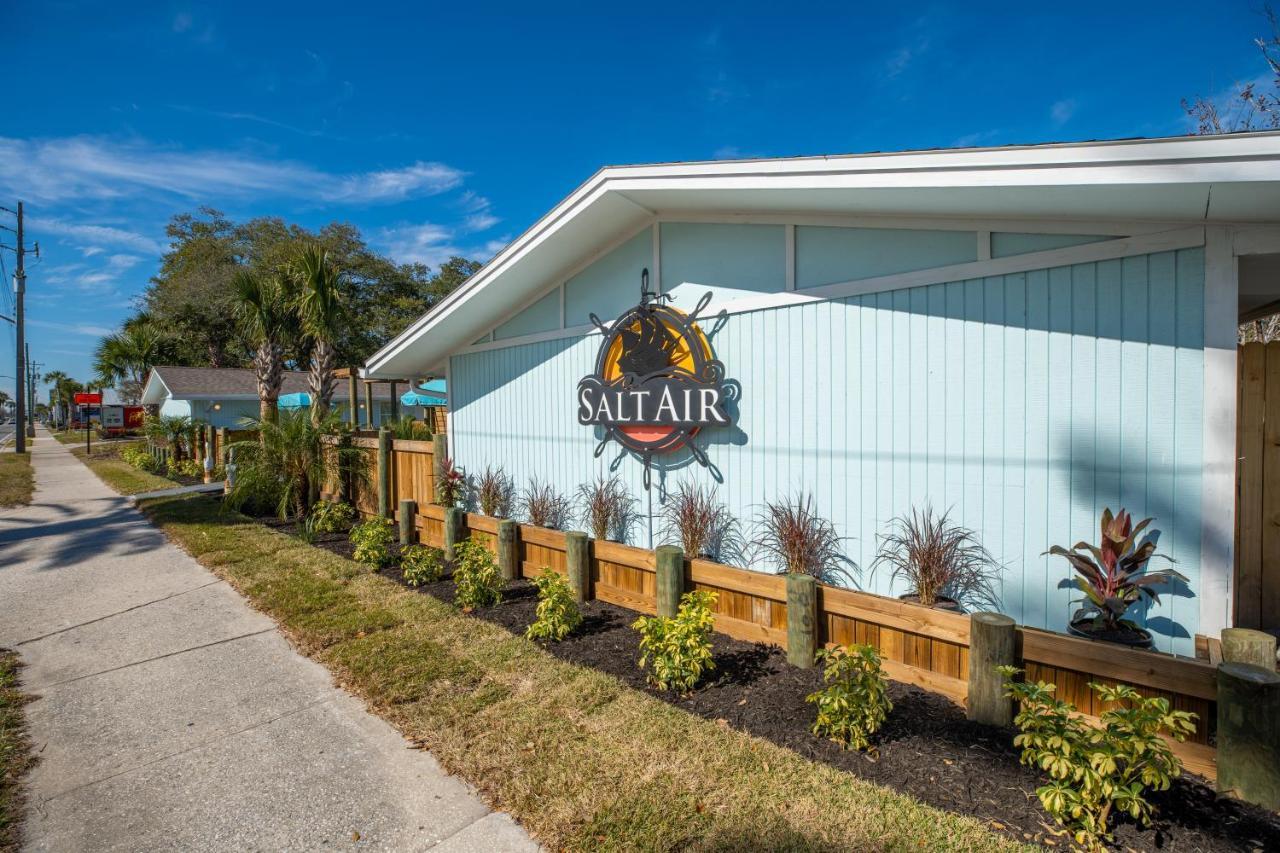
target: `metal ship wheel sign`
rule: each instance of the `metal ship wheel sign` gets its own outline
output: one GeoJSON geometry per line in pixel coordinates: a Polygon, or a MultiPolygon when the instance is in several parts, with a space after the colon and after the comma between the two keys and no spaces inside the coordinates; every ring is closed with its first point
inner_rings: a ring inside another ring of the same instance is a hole
{"type": "Polygon", "coordinates": [[[714,358],[710,343],[695,321],[713,298],[708,291],[690,314],[669,305],[670,296],[651,293],[648,287],[648,269],[641,274],[641,301],[607,326],[593,313],[589,317],[603,336],[593,374],[583,378],[578,385],[578,419],[581,424],[602,427],[607,433],[594,450],[596,458],[602,455],[611,438],[644,462],[644,486],[649,489],[653,457],[686,448],[697,463],[710,466],[706,453],[691,440],[705,427],[731,425],[731,418],[725,408],[724,365],[714,358]]]}

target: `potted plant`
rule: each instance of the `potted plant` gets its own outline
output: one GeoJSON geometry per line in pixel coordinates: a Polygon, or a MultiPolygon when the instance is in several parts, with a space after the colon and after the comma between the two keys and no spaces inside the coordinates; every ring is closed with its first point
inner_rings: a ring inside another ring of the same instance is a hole
{"type": "Polygon", "coordinates": [[[1069,623],[1069,632],[1086,638],[1104,640],[1143,648],[1150,647],[1152,640],[1150,633],[1125,616],[1130,607],[1144,598],[1154,603],[1160,602],[1154,586],[1188,579],[1172,569],[1148,572],[1147,565],[1155,554],[1156,542],[1150,534],[1138,543],[1138,536],[1154,520],[1148,517],[1135,526],[1129,513],[1123,509],[1114,517],[1108,507],[1102,514],[1100,527],[1101,541],[1097,547],[1081,541],[1070,550],[1055,545],[1044,553],[1065,557],[1076,572],[1076,584],[1086,595],[1086,602],[1069,623]]]}
{"type": "Polygon", "coordinates": [[[571,515],[571,505],[569,500],[549,483],[541,481],[536,478],[531,478],[527,487],[521,496],[521,504],[530,525],[552,529],[562,529],[571,515]]]}
{"type": "Polygon", "coordinates": [[[501,467],[495,469],[487,467],[476,480],[474,489],[480,510],[484,515],[500,518],[508,518],[511,512],[514,494],[514,483],[501,467]]]}
{"type": "Polygon", "coordinates": [[[991,586],[991,577],[996,571],[996,563],[972,530],[950,522],[949,513],[938,515],[927,504],[922,511],[913,508],[909,514],[892,519],[882,540],[873,566],[887,565],[892,567],[892,579],[905,578],[911,590],[899,599],[939,609],[962,612],[962,602],[979,602],[986,606],[994,606],[998,599],[991,586]]]}
{"type": "Polygon", "coordinates": [[[716,487],[704,487],[692,482],[682,482],[668,498],[662,510],[665,540],[680,544],[687,557],[720,561],[728,550],[737,550],[737,523],[726,507],[718,501],[716,487]]]}
{"type": "Polygon", "coordinates": [[[788,496],[775,503],[767,503],[757,520],[758,535],[753,543],[773,557],[779,567],[779,574],[797,573],[810,575],[820,582],[834,584],[852,581],[849,569],[854,564],[843,554],[841,544],[844,539],[837,534],[833,524],[815,513],[812,495],[799,493],[793,497],[788,496]]]}
{"type": "Polygon", "coordinates": [[[635,518],[635,500],[627,491],[625,486],[617,476],[605,478],[602,474],[591,483],[580,485],[578,492],[581,508],[581,519],[597,540],[625,541],[635,518]]]}

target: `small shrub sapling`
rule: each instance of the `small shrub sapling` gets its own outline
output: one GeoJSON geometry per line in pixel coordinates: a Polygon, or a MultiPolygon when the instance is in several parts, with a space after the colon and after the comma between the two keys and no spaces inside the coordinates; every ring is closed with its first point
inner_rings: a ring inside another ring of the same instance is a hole
{"type": "Polygon", "coordinates": [[[544,566],[543,573],[533,580],[539,594],[535,621],[527,628],[526,635],[529,639],[543,639],[560,642],[578,628],[582,621],[582,616],[566,578],[544,566]]]}
{"type": "Polygon", "coordinates": [[[357,561],[378,568],[389,565],[391,561],[390,546],[395,538],[392,522],[388,519],[375,518],[353,527],[350,534],[350,540],[354,546],[353,558],[357,561]]]}
{"type": "Polygon", "coordinates": [[[402,576],[406,583],[412,587],[433,583],[441,579],[444,571],[444,562],[443,553],[438,549],[422,545],[410,545],[403,548],[400,553],[402,576]]]}
{"type": "Polygon", "coordinates": [[[1088,724],[1077,715],[1074,705],[1055,698],[1055,685],[1042,682],[1029,683],[1013,681],[1019,670],[1008,666],[997,668],[1005,678],[1006,695],[1020,703],[1014,722],[1020,732],[1014,739],[1014,745],[1021,748],[1020,762],[1049,774],[1050,783],[1036,790],[1044,810],[1069,831],[1078,846],[1093,851],[1103,851],[1111,837],[1110,820],[1113,812],[1125,812],[1144,826],[1149,826],[1153,809],[1144,796],[1148,790],[1167,791],[1173,779],[1180,775],[1181,765],[1160,732],[1181,741],[1195,732],[1194,713],[1171,710],[1167,699],[1143,696],[1131,687],[1089,684],[1101,700],[1113,706],[1101,714],[1099,728],[1088,724]]]}
{"type": "Polygon", "coordinates": [[[667,498],[662,511],[664,536],[667,541],[680,544],[685,554],[692,558],[699,557],[720,560],[739,550],[737,523],[725,505],[719,501],[716,487],[703,487],[695,482],[681,482],[667,498]]]}
{"type": "Polygon", "coordinates": [[[335,533],[349,530],[355,519],[355,509],[349,504],[341,502],[319,501],[313,506],[308,517],[308,521],[315,533],[335,533]]]}
{"type": "Polygon", "coordinates": [[[501,600],[504,583],[494,556],[485,545],[469,537],[455,546],[456,562],[453,575],[455,586],[455,603],[465,611],[498,604],[501,600]]]}
{"type": "Polygon", "coordinates": [[[675,690],[683,694],[693,690],[705,673],[715,668],[710,639],[714,624],[713,607],[717,594],[707,590],[696,590],[683,595],[676,617],[671,618],[658,616],[641,616],[631,626],[641,633],[639,667],[647,669],[649,683],[660,690],[675,690]]]}
{"type": "Polygon", "coordinates": [[[998,609],[999,600],[991,582],[999,567],[973,531],[952,522],[947,513],[938,514],[927,504],[922,510],[912,509],[910,513],[891,519],[882,541],[874,564],[890,566],[893,579],[904,578],[921,605],[933,607],[946,597],[958,602],[998,609]]]}
{"type": "Polygon", "coordinates": [[[159,468],[159,464],[153,455],[145,449],[133,446],[123,448],[120,455],[123,461],[135,468],[146,472],[155,473],[159,468]]]}
{"type": "Polygon", "coordinates": [[[817,657],[824,666],[823,677],[824,687],[806,697],[806,701],[817,704],[817,718],[812,730],[815,735],[828,738],[847,748],[865,750],[870,746],[869,739],[882,725],[893,706],[887,695],[887,684],[878,652],[873,646],[856,644],[852,646],[818,650],[817,657]]]}

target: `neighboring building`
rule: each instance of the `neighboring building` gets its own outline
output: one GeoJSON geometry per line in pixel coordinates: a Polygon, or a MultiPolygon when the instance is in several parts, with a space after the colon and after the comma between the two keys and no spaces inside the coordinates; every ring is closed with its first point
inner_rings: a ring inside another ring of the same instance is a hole
{"type": "MultiPolygon", "coordinates": [[[[241,428],[248,419],[256,420],[260,412],[257,381],[252,369],[157,366],[150,373],[142,394],[142,404],[157,406],[160,415],[186,416],[218,427],[241,428]]],[[[279,403],[282,409],[309,406],[308,373],[300,371],[285,371],[279,403]]],[[[393,404],[388,384],[373,384],[375,411],[373,421],[375,427],[387,420],[407,414],[421,418],[421,408],[393,404]]],[[[347,382],[336,382],[332,408],[346,420],[349,406],[347,382]]],[[[364,410],[365,404],[362,392],[357,415],[362,427],[365,423],[364,410]]]]}
{"type": "Polygon", "coordinates": [[[871,566],[887,521],[927,502],[974,530],[1003,567],[1002,609],[1024,624],[1063,631],[1078,598],[1066,560],[1043,556],[1048,546],[1097,539],[1098,516],[1106,506],[1156,518],[1160,548],[1189,580],[1143,614],[1159,648],[1191,654],[1196,633],[1214,635],[1234,621],[1237,321],[1280,308],[1280,133],[1260,134],[768,160],[683,163],[602,169],[367,363],[366,377],[448,376],[451,455],[466,471],[501,465],[519,484],[538,476],[567,494],[613,467],[650,514],[631,541],[646,546],[663,540],[659,516],[666,489],[681,480],[719,481],[719,496],[748,528],[766,500],[812,491],[819,514],[834,521],[866,589],[889,595],[905,591],[871,566]],[[705,366],[730,425],[717,425],[717,410],[643,409],[659,395],[602,399],[625,369],[600,344],[616,318],[640,302],[642,270],[652,291],[687,313],[708,297],[680,351],[691,365],[719,359],[726,382],[705,366]],[[643,454],[653,449],[653,491],[645,493],[643,454]]]}

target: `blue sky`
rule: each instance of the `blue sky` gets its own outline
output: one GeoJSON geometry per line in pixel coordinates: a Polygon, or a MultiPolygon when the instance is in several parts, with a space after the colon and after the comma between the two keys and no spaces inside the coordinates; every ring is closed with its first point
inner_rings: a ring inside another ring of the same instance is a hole
{"type": "MultiPolygon", "coordinates": [[[[273,213],[312,227],[337,219],[358,224],[374,247],[398,260],[437,263],[455,252],[485,260],[600,166],[617,163],[814,154],[1179,134],[1191,129],[1178,101],[1197,94],[1217,96],[1265,71],[1251,40],[1266,30],[1256,2],[904,5],[900,4],[662,4],[619,4],[347,3],[342,4],[42,2],[4,4],[0,33],[8,89],[0,117],[0,205],[27,202],[30,240],[41,243],[42,257],[29,266],[29,332],[34,360],[84,379],[97,338],[120,323],[156,268],[169,216],[209,204],[238,219],[273,213]]],[[[0,333],[0,387],[12,392],[12,325],[0,333]]],[[[14,267],[12,253],[4,253],[6,280],[14,267]]]]}

